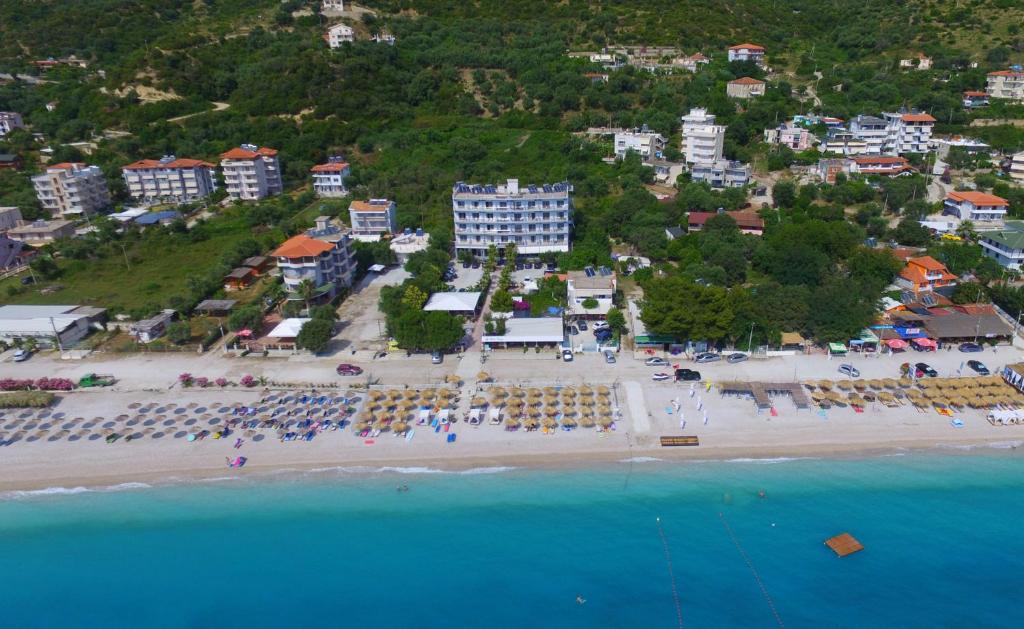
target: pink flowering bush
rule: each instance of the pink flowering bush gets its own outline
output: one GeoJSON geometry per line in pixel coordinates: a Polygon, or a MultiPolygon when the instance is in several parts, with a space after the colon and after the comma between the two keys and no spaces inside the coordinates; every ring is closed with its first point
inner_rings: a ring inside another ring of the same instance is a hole
{"type": "Polygon", "coordinates": [[[229,384],[228,383],[227,379],[223,377],[219,377],[215,380],[215,384],[219,387],[225,387],[229,384]]]}
{"type": "Polygon", "coordinates": [[[209,384],[209,379],[206,377],[198,377],[194,379],[194,384],[200,388],[206,388],[209,384]]]}
{"type": "Polygon", "coordinates": [[[193,376],[189,373],[186,372],[179,375],[178,379],[181,384],[185,387],[190,387],[193,383],[193,376]]]}
{"type": "Polygon", "coordinates": [[[252,375],[246,374],[240,379],[240,383],[242,386],[249,387],[255,386],[257,383],[255,379],[252,375]]]}
{"type": "Polygon", "coordinates": [[[35,387],[40,390],[49,391],[70,391],[74,389],[75,385],[71,380],[64,378],[50,378],[44,377],[38,379],[35,383],[35,387]]]}
{"type": "Polygon", "coordinates": [[[0,381],[0,390],[5,391],[10,391],[27,390],[32,389],[33,381],[29,379],[20,380],[11,378],[2,378],[0,381]]]}

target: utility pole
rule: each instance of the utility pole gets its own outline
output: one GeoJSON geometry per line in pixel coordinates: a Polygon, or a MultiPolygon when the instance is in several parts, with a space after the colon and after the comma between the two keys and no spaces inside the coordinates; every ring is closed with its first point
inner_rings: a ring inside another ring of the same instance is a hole
{"type": "Polygon", "coordinates": [[[54,333],[55,339],[57,346],[62,358],[63,358],[63,349],[60,338],[59,334],[55,326],[53,317],[49,317],[49,320],[54,333]]]}
{"type": "Polygon", "coordinates": [[[126,249],[125,245],[123,243],[119,243],[119,244],[122,249],[123,254],[126,265],[126,268],[131,269],[129,260],[127,256],[126,249]]]}
{"type": "Polygon", "coordinates": [[[756,324],[756,323],[752,322],[751,324],[751,328],[750,333],[748,339],[748,352],[752,352],[752,336],[754,328],[756,324]]]}

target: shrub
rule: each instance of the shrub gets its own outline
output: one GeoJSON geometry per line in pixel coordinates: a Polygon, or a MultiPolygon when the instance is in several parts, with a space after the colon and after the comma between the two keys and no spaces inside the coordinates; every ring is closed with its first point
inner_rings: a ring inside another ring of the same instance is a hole
{"type": "Polygon", "coordinates": [[[252,375],[246,374],[240,379],[240,383],[242,386],[249,387],[255,386],[257,383],[256,379],[252,375]]]}
{"type": "Polygon", "coordinates": [[[194,380],[196,386],[200,388],[206,388],[209,384],[209,379],[206,377],[199,377],[194,380]]]}
{"type": "Polygon", "coordinates": [[[223,377],[220,377],[215,380],[215,384],[219,387],[225,387],[229,384],[228,383],[227,379],[223,377]]]}
{"type": "Polygon", "coordinates": [[[179,382],[185,387],[190,387],[193,383],[193,378],[192,374],[188,373],[181,373],[178,378],[179,382]]]}

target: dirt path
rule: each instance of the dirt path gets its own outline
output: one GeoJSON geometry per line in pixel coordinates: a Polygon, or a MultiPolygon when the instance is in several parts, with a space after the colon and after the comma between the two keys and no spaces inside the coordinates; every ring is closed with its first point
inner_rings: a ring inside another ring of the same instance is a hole
{"type": "Polygon", "coordinates": [[[196,116],[202,115],[207,113],[223,111],[230,107],[230,103],[216,102],[212,102],[213,109],[175,117],[167,119],[167,122],[180,122],[196,116]]]}

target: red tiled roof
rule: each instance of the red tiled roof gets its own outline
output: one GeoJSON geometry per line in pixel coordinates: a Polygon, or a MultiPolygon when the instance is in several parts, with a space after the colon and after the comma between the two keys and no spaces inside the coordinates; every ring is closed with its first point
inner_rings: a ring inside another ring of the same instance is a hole
{"type": "Polygon", "coordinates": [[[127,170],[144,169],[180,169],[200,167],[214,168],[216,165],[199,160],[184,158],[180,158],[167,163],[162,163],[158,160],[144,159],[122,167],[127,170]]]}
{"type": "Polygon", "coordinates": [[[64,162],[48,166],[47,168],[51,169],[72,170],[78,168],[82,168],[86,165],[83,163],[77,163],[64,162]]]}
{"type": "Polygon", "coordinates": [[[266,156],[271,157],[277,155],[278,151],[274,149],[262,147],[255,151],[251,151],[240,147],[236,147],[220,155],[222,159],[236,160],[253,159],[262,156],[266,156]]]}
{"type": "Polygon", "coordinates": [[[328,242],[312,238],[303,234],[291,238],[286,241],[270,255],[277,257],[292,258],[316,257],[330,250],[334,249],[334,245],[328,242]]]}
{"type": "Polygon", "coordinates": [[[763,85],[765,81],[761,81],[750,77],[743,77],[729,82],[730,84],[739,85],[763,85]]]}
{"type": "Polygon", "coordinates": [[[374,204],[367,201],[355,200],[350,203],[350,209],[354,209],[357,211],[387,211],[390,207],[390,203],[382,204],[374,204]]]}
{"type": "MultiPolygon", "coordinates": [[[[729,211],[724,213],[733,218],[740,229],[756,229],[763,230],[764,226],[763,219],[756,212],[742,211],[729,211]]],[[[703,226],[709,218],[717,215],[717,212],[689,212],[687,222],[691,226],[703,226]]]]}
{"type": "Polygon", "coordinates": [[[905,165],[910,163],[905,158],[897,156],[857,156],[852,158],[852,161],[859,165],[874,164],[900,164],[905,165]]]}
{"type": "Polygon", "coordinates": [[[977,206],[1008,206],[1008,201],[1004,198],[989,194],[975,191],[952,191],[947,194],[947,199],[957,202],[968,201],[977,206]]]}
{"type": "Polygon", "coordinates": [[[322,172],[340,172],[349,167],[349,163],[339,162],[330,163],[317,165],[310,170],[315,173],[322,172]]]}
{"type": "Polygon", "coordinates": [[[906,262],[917,254],[919,250],[909,247],[895,247],[890,249],[890,253],[899,260],[906,262]]]}
{"type": "Polygon", "coordinates": [[[936,119],[928,114],[905,114],[900,118],[905,122],[920,122],[935,123],[936,119]]]}
{"type": "Polygon", "coordinates": [[[986,97],[988,94],[984,91],[976,91],[970,90],[965,92],[964,90],[963,95],[967,97],[986,97]]]}
{"type": "Polygon", "coordinates": [[[1017,77],[1024,76],[1024,72],[1018,72],[1007,70],[1001,70],[988,73],[987,76],[998,76],[1017,77]]]}
{"type": "Polygon", "coordinates": [[[751,43],[745,43],[736,45],[730,47],[729,50],[737,50],[741,49],[758,50],[763,51],[766,49],[759,45],[751,43]]]}
{"type": "Polygon", "coordinates": [[[922,257],[912,258],[908,260],[908,264],[912,264],[920,266],[931,271],[944,271],[945,267],[944,265],[930,256],[920,256],[922,257]]]}

